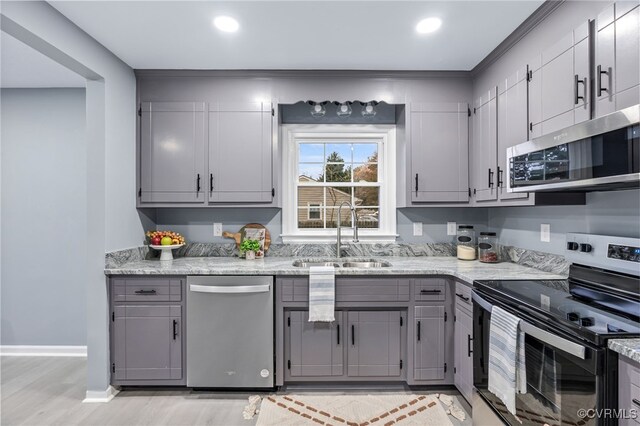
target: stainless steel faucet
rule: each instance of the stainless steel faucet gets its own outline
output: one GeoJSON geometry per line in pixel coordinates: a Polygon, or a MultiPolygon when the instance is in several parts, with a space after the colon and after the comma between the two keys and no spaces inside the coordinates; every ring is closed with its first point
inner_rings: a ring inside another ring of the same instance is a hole
{"type": "Polygon", "coordinates": [[[358,232],[357,219],[355,209],[353,205],[348,201],[343,201],[338,208],[337,229],[336,256],[339,258],[341,257],[341,249],[342,245],[341,240],[341,228],[342,230],[341,221],[341,208],[346,204],[349,208],[351,213],[351,217],[353,233],[353,238],[352,242],[357,243],[358,241],[358,232]]]}

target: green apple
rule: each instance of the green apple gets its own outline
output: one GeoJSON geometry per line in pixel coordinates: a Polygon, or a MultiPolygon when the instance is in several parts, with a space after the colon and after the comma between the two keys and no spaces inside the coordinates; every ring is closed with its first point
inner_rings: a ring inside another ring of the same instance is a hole
{"type": "Polygon", "coordinates": [[[160,244],[163,245],[172,245],[172,238],[170,237],[163,237],[160,244]]]}

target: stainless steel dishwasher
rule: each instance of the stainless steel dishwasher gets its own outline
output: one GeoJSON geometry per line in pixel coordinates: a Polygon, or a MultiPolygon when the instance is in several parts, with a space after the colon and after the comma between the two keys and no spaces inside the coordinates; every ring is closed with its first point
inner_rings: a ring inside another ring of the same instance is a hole
{"type": "Polygon", "coordinates": [[[251,276],[188,276],[187,284],[187,386],[211,388],[262,388],[273,387],[274,351],[274,334],[273,314],[274,310],[273,289],[273,277],[251,276]]]}

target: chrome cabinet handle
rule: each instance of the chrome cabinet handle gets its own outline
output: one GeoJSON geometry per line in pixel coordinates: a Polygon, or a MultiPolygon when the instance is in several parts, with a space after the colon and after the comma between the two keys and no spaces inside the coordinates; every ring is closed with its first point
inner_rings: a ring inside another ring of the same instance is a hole
{"type": "Polygon", "coordinates": [[[608,70],[602,71],[602,66],[598,64],[597,69],[597,89],[598,97],[600,97],[601,96],[603,91],[608,92],[607,88],[602,87],[602,74],[606,74],[607,75],[609,74],[608,70]]]}

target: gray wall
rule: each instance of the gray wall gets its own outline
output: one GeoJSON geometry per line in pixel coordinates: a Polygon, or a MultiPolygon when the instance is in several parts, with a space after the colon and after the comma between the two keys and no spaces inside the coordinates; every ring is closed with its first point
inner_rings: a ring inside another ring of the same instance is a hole
{"type": "Polygon", "coordinates": [[[86,345],[86,177],[85,89],[71,89],[2,89],[0,93],[2,130],[1,137],[2,158],[1,217],[2,248],[1,267],[1,345],[86,345]]]}
{"type": "Polygon", "coordinates": [[[565,232],[580,232],[628,237],[640,238],[640,190],[628,190],[612,192],[596,192],[587,194],[587,202],[586,206],[552,207],[525,207],[493,208],[489,209],[488,222],[489,228],[499,233],[501,243],[514,246],[558,254],[564,254],[565,241],[565,232]],[[542,223],[551,225],[551,242],[540,242],[540,227],[542,223]]]}
{"type": "MultiPolygon", "coordinates": [[[[260,223],[266,226],[274,243],[281,243],[282,221],[281,210],[276,208],[221,208],[217,209],[157,209],[155,220],[158,230],[172,230],[180,233],[190,242],[229,243],[230,239],[219,237],[213,237],[213,222],[222,222],[224,231],[237,232],[243,225],[253,222],[260,223]]],[[[487,208],[406,208],[397,210],[397,232],[399,236],[398,241],[419,243],[442,242],[450,242],[454,238],[447,235],[447,222],[451,221],[461,224],[470,224],[477,225],[477,229],[481,231],[487,228],[488,214],[487,208]],[[413,222],[423,222],[423,236],[413,236],[413,222]]]]}
{"type": "Polygon", "coordinates": [[[0,12],[4,31],[88,79],[86,88],[87,174],[87,274],[85,279],[87,315],[87,343],[88,347],[87,376],[88,397],[106,397],[105,391],[109,388],[109,349],[108,332],[109,320],[106,279],[104,273],[104,253],[108,251],[138,246],[143,240],[143,222],[135,207],[135,132],[136,126],[135,77],[131,68],[47,3],[42,1],[23,2],[5,1],[0,12]]]}

